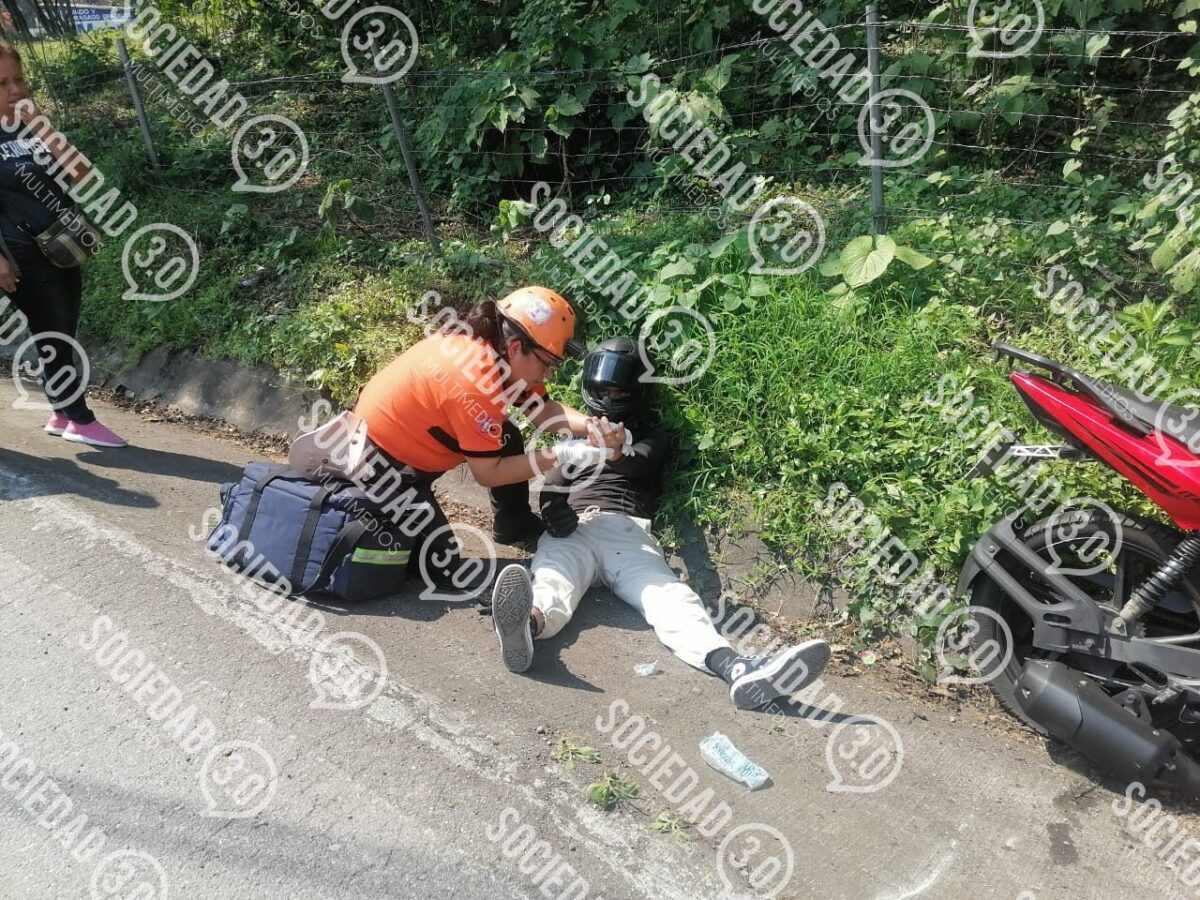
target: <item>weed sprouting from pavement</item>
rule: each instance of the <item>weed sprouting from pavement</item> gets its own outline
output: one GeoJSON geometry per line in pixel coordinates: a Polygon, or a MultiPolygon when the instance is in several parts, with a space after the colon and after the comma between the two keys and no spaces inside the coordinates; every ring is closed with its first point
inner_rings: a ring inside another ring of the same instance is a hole
{"type": "Polygon", "coordinates": [[[675,840],[683,842],[689,841],[691,837],[688,830],[691,826],[682,816],[671,810],[662,810],[653,822],[649,823],[648,827],[653,831],[668,834],[675,840]]]}
{"type": "Polygon", "coordinates": [[[615,809],[632,805],[632,801],[639,796],[640,791],[636,784],[613,772],[608,772],[587,788],[586,795],[589,802],[605,811],[611,811],[615,809]]]}
{"type": "Polygon", "coordinates": [[[598,764],[601,760],[599,751],[589,746],[575,743],[573,738],[569,736],[562,736],[551,754],[552,759],[562,764],[565,769],[572,769],[576,761],[583,761],[598,764]]]}

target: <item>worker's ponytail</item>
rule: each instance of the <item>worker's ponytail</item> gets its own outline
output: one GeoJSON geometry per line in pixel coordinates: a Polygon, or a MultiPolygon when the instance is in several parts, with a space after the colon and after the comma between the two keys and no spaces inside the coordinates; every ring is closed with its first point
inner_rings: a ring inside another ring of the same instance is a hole
{"type": "Polygon", "coordinates": [[[484,300],[455,322],[449,324],[442,329],[444,333],[454,332],[461,333],[464,324],[477,339],[481,340],[493,349],[501,358],[505,358],[505,349],[507,341],[520,335],[507,327],[495,301],[484,300]]]}

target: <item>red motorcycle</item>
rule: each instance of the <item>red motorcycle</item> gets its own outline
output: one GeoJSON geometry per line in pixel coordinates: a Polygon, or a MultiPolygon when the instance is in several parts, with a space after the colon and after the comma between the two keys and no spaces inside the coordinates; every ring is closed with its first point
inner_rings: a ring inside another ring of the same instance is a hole
{"type": "Polygon", "coordinates": [[[1200,409],[1153,400],[1012,346],[996,344],[997,357],[1027,364],[1034,371],[1014,371],[1009,378],[1035,419],[1065,443],[1054,447],[1002,443],[980,469],[993,470],[995,457],[1095,461],[1108,465],[1147,495],[1176,525],[1172,528],[1132,512],[1112,510],[1099,503],[1069,506],[1030,525],[1028,505],[1007,515],[977,542],[961,573],[958,591],[991,615],[975,614],[974,643],[1003,650],[1003,666],[987,682],[1003,706],[1033,729],[1063,741],[1105,769],[1147,786],[1200,792],[1200,767],[1193,752],[1200,747],[1200,464],[1200,409]]]}

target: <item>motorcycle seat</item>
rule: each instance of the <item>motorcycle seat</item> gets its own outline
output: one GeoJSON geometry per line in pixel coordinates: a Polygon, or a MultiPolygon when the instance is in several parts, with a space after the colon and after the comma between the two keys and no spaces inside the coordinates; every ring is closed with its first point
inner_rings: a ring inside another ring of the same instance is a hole
{"type": "Polygon", "coordinates": [[[1133,390],[1106,382],[1097,381],[1096,384],[1125,406],[1149,428],[1161,430],[1190,447],[1200,447],[1200,407],[1167,403],[1153,399],[1145,400],[1133,390]]]}

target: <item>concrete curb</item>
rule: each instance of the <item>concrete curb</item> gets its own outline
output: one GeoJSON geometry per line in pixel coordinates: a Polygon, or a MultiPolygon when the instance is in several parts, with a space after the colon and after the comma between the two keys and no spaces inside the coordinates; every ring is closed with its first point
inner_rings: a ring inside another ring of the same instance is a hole
{"type": "Polygon", "coordinates": [[[321,399],[328,401],[328,394],[287,378],[268,366],[249,366],[230,360],[205,358],[189,351],[154,350],[133,366],[125,366],[119,349],[103,348],[93,355],[93,383],[104,388],[176,408],[184,414],[224,420],[242,431],[264,433],[275,437],[292,438],[299,431],[298,424],[302,417],[312,418],[313,405],[321,399]]]}

